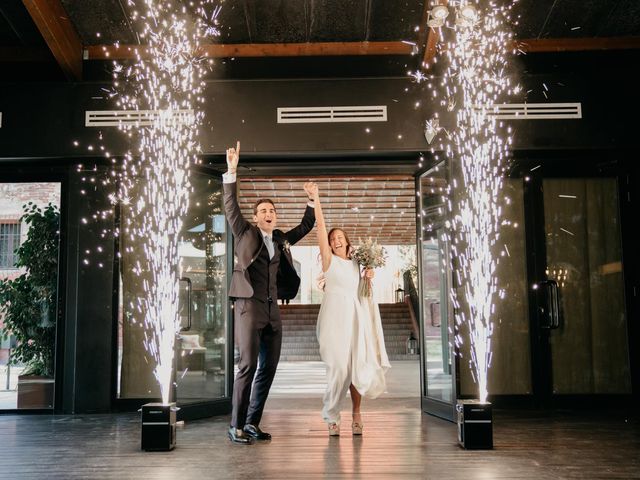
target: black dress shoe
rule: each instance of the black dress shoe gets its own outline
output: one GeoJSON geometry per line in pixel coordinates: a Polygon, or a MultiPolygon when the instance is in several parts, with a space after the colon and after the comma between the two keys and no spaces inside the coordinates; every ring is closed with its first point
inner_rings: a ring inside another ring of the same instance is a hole
{"type": "Polygon", "coordinates": [[[248,436],[241,430],[237,429],[234,427],[229,427],[228,434],[229,439],[234,443],[243,444],[252,444],[254,439],[248,436]]]}
{"type": "Polygon", "coordinates": [[[264,432],[258,427],[251,424],[246,424],[243,430],[245,434],[257,440],[271,440],[271,434],[264,432]]]}

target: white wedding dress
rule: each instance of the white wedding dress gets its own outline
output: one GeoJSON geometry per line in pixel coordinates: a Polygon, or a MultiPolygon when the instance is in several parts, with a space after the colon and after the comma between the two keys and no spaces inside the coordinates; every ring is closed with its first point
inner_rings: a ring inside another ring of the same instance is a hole
{"type": "Polygon", "coordinates": [[[330,266],[324,274],[326,283],[316,329],[320,348],[320,355],[326,366],[328,385],[323,399],[324,405],[322,414],[325,421],[329,423],[340,423],[340,404],[351,384],[365,397],[376,398],[386,389],[385,372],[390,366],[384,343],[383,333],[378,306],[371,298],[363,299],[358,297],[358,288],[360,280],[360,272],[358,264],[352,260],[348,260],[332,255],[330,266]]]}

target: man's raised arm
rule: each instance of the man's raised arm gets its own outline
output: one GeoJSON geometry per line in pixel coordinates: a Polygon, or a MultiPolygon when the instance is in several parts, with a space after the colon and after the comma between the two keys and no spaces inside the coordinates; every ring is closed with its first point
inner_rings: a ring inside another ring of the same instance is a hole
{"type": "Polygon", "coordinates": [[[224,201],[225,211],[225,215],[233,233],[236,237],[241,235],[251,224],[243,217],[237,199],[237,184],[236,180],[237,168],[239,161],[240,143],[238,140],[236,148],[230,148],[226,150],[227,171],[223,176],[224,201]]]}

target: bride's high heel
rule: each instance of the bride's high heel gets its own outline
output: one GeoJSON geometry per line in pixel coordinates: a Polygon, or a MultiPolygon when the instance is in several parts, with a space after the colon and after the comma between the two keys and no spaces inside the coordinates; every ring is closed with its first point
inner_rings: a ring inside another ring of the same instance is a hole
{"type": "Polygon", "coordinates": [[[355,435],[362,435],[363,431],[363,427],[364,427],[361,416],[360,414],[354,414],[353,416],[352,429],[352,434],[355,435]]]}
{"type": "Polygon", "coordinates": [[[329,436],[339,436],[340,434],[340,427],[338,424],[334,423],[330,423],[329,422],[328,427],[329,436]]]}

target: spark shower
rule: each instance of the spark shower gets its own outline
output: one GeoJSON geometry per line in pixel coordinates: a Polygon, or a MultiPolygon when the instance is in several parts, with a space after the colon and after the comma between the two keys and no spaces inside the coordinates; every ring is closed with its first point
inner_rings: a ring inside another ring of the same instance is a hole
{"type": "Polygon", "coordinates": [[[111,174],[119,180],[119,190],[112,200],[123,204],[129,211],[119,233],[141,249],[143,262],[136,262],[135,271],[142,279],[143,295],[138,297],[135,309],[141,316],[145,337],[145,348],[155,363],[154,375],[159,384],[163,403],[168,403],[171,389],[175,339],[180,327],[178,307],[179,277],[178,241],[182,226],[182,219],[187,212],[191,187],[189,179],[189,166],[199,161],[197,155],[200,150],[196,136],[202,114],[198,107],[203,101],[204,76],[210,63],[200,55],[201,41],[210,36],[219,35],[216,18],[220,10],[209,0],[186,2],[169,2],[158,0],[128,0],[132,21],[140,27],[139,37],[146,46],[134,49],[135,61],[131,66],[114,62],[113,77],[114,97],[119,108],[125,111],[149,110],[151,114],[144,125],[119,127],[137,144],[136,150],[126,153],[122,167],[111,174]]]}
{"type": "MultiPolygon", "coordinates": [[[[513,37],[509,28],[511,4],[501,8],[492,2],[460,0],[449,2],[448,7],[456,15],[444,15],[441,26],[435,29],[441,41],[440,50],[447,64],[441,79],[418,72],[413,77],[418,81],[428,80],[431,94],[441,107],[451,113],[454,126],[446,130],[439,148],[451,162],[454,171],[447,200],[452,219],[448,222],[448,239],[457,287],[450,290],[458,333],[455,337],[455,344],[459,349],[464,343],[464,336],[460,330],[466,328],[469,334],[470,367],[479,389],[479,398],[484,403],[487,398],[488,369],[491,363],[491,341],[496,300],[504,295],[498,284],[496,270],[499,260],[498,243],[500,227],[503,223],[500,205],[504,172],[511,140],[511,130],[492,114],[494,106],[520,90],[518,86],[513,87],[505,69],[513,51],[513,37]]],[[[426,125],[439,125],[441,119],[436,115],[426,125]]]]}

